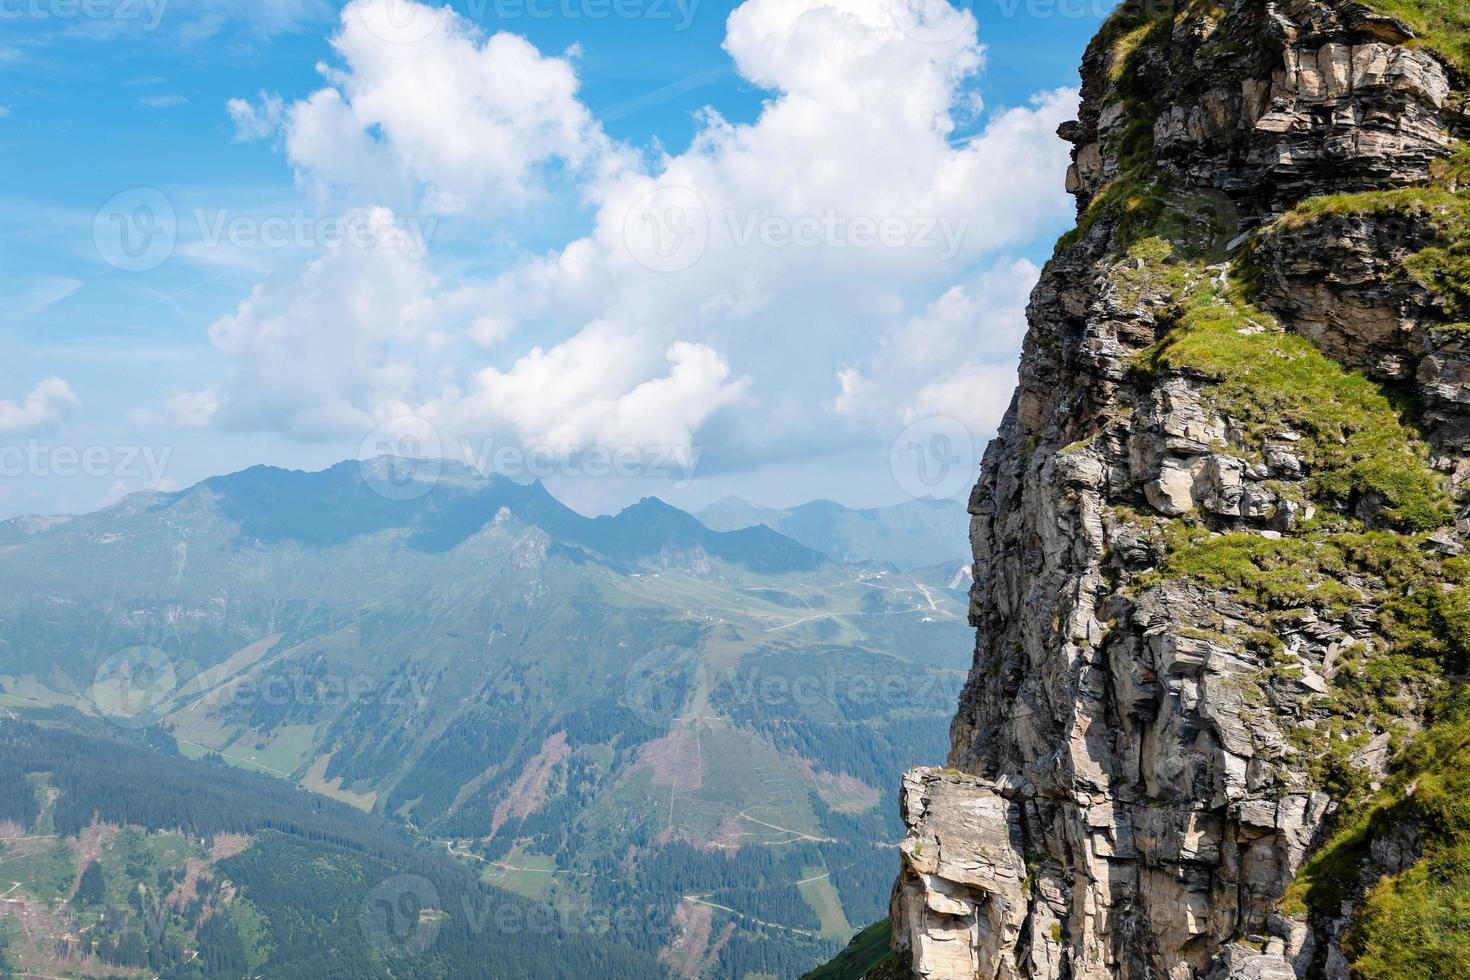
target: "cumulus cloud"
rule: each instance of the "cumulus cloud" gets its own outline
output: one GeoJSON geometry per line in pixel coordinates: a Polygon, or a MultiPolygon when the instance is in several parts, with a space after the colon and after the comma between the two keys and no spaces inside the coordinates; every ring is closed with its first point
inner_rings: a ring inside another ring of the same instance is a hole
{"type": "Polygon", "coordinates": [[[990,115],[972,132],[985,53],[970,12],[949,8],[937,19],[905,0],[747,0],[729,16],[725,48],[742,78],[772,93],[756,120],[738,124],[707,110],[687,151],[650,157],[611,141],[578,98],[574,65],[506,32],[483,37],[455,14],[403,0],[354,0],[333,41],[342,67],[324,70],[328,85],[290,105],[271,97],[227,107],[242,140],[282,131],[284,151],[305,185],[340,199],[379,204],[402,202],[479,221],[505,221],[507,210],[533,215],[548,174],[570,175],[591,216],[587,233],[546,254],[521,254],[488,279],[451,275],[425,257],[381,249],[336,248],[295,274],[268,281],[210,331],[235,372],[178,416],[232,427],[276,429],[300,438],[339,438],[404,413],[425,417],[452,434],[505,436],[571,450],[597,444],[702,445],[718,449],[715,470],[877,444],[925,412],[953,416],[982,434],[996,422],[1009,396],[1035,266],[1007,255],[1071,213],[1062,186],[1067,154],[1054,129],[1076,111],[1077,92],[1063,88],[990,115]],[[392,24],[413,26],[412,43],[390,37],[392,24]]]}
{"type": "Polygon", "coordinates": [[[0,433],[25,433],[59,426],[81,404],[66,381],[53,376],[38,383],[21,402],[0,399],[0,433]]]}
{"type": "MultiPolygon", "coordinates": [[[[285,110],[286,143],[290,159],[305,181],[359,203],[383,203],[417,193],[417,206],[440,212],[502,211],[536,197],[541,169],[554,165],[578,169],[603,165],[614,147],[577,95],[578,80],[568,59],[543,55],[523,37],[503,32],[482,38],[474,25],[447,8],[438,10],[404,0],[357,0],[346,8],[332,43],[345,67],[321,69],[329,85],[285,110]],[[395,36],[417,17],[424,27],[410,39],[395,36]]],[[[229,109],[240,131],[256,133],[281,110],[267,98],[256,108],[234,101],[229,109]]]]}
{"type": "Polygon", "coordinates": [[[208,329],[213,346],[232,358],[236,368],[219,391],[211,419],[229,428],[272,428],[302,439],[327,439],[365,431],[379,412],[403,408],[415,377],[423,339],[433,311],[436,281],[415,249],[396,233],[395,216],[387,209],[374,209],[365,216],[379,229],[364,246],[345,241],[336,243],[296,274],[275,278],[257,286],[233,314],[221,318],[208,329]]]}
{"type": "Polygon", "coordinates": [[[873,426],[886,419],[905,426],[928,416],[942,416],[960,421],[977,441],[994,430],[1009,402],[1016,377],[1016,355],[1026,328],[1025,306],[1041,270],[1027,260],[996,264],[971,280],[951,287],[916,314],[896,324],[881,336],[870,355],[843,366],[838,373],[839,395],[832,401],[835,411],[854,425],[873,426]]]}
{"type": "Polygon", "coordinates": [[[609,323],[599,321],[563,343],[547,349],[538,347],[516,360],[506,372],[487,367],[475,374],[472,390],[462,399],[450,398],[425,410],[457,432],[492,431],[506,423],[523,443],[553,448],[569,455],[586,447],[690,447],[694,434],[719,407],[741,398],[747,386],[744,379],[730,380],[731,367],[719,353],[706,345],[675,341],[657,358],[645,339],[621,331],[609,323]]]}

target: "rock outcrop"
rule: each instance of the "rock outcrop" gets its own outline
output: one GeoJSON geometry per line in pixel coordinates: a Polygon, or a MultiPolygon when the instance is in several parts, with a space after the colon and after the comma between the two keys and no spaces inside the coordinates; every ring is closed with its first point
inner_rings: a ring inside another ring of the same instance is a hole
{"type": "Polygon", "coordinates": [[[915,978],[1341,978],[1394,938],[1363,918],[1373,885],[1414,866],[1435,843],[1411,814],[1415,781],[1396,760],[1421,732],[1452,721],[1447,705],[1470,635],[1459,554],[1468,527],[1460,508],[1470,460],[1470,333],[1459,282],[1470,212],[1456,178],[1465,168],[1464,76],[1406,23],[1337,0],[1237,0],[1222,7],[1126,2],[1086,53],[1080,116],[1060,133],[1076,147],[1067,186],[1079,198],[1079,229],[1062,241],[1033,295],[1018,389],[971,497],[976,657],[952,730],[950,769],[916,769],[904,779],[900,807],[909,832],[892,901],[894,950],[915,978]],[[1373,828],[1340,845],[1334,835],[1367,813],[1373,828]],[[1329,850],[1343,861],[1320,873],[1312,861],[1329,850]]]}

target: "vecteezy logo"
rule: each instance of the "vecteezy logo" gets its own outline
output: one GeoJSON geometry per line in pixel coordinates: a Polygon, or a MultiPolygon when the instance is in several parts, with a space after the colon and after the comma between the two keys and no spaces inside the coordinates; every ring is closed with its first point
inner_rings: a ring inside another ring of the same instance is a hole
{"type": "Polygon", "coordinates": [[[144,272],[157,268],[171,256],[177,240],[177,222],[174,207],[167,196],[154,188],[134,188],[115,195],[102,206],[93,219],[93,244],[102,259],[117,268],[129,272],[144,272]]]}
{"type": "Polygon", "coordinates": [[[624,224],[624,241],[634,259],[648,269],[658,272],[679,272],[692,267],[704,254],[709,242],[709,216],[703,200],[695,191],[681,187],[665,187],[644,195],[628,210],[624,224]]]}
{"type": "Polygon", "coordinates": [[[625,675],[623,695],[619,703],[645,722],[656,727],[665,726],[678,719],[695,686],[701,662],[695,652],[686,648],[664,646],[647,652],[632,663],[625,675]]]}
{"type": "Polygon", "coordinates": [[[966,0],[956,0],[955,5],[943,0],[896,0],[888,6],[896,24],[904,34],[921,43],[941,45],[955,41],[974,29],[975,19],[967,10],[966,0]]]}
{"type": "Polygon", "coordinates": [[[136,646],[122,650],[103,661],[96,670],[89,696],[91,702],[105,718],[123,727],[142,728],[153,723],[170,696],[180,686],[173,658],[161,650],[150,646],[136,646]]]}
{"type": "Polygon", "coordinates": [[[442,443],[436,428],[425,419],[415,416],[404,416],[382,423],[369,432],[360,445],[358,455],[360,471],[365,482],[372,491],[389,500],[406,501],[422,497],[433,489],[442,473],[442,443]]]}
{"type": "Polygon", "coordinates": [[[448,6],[434,6],[418,3],[413,0],[369,0],[354,4],[361,21],[370,33],[386,42],[396,44],[411,44],[420,42],[432,35],[451,11],[448,6]]]}
{"type": "Polygon", "coordinates": [[[443,917],[439,907],[439,896],[432,882],[418,875],[403,875],[386,879],[370,890],[360,906],[359,925],[362,936],[375,949],[386,956],[397,958],[421,955],[431,947],[437,936],[443,917]]]}
{"type": "Polygon", "coordinates": [[[932,416],[912,423],[893,442],[890,452],[890,469],[898,485],[912,497],[940,499],[955,497],[967,488],[973,478],[974,444],[967,427],[958,420],[947,416],[932,416]]]}

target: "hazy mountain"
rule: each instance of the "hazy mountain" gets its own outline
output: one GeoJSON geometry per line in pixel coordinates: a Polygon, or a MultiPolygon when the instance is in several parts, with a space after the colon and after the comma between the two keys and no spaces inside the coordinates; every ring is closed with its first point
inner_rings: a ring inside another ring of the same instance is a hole
{"type": "Polygon", "coordinates": [[[383,817],[477,868],[489,883],[537,900],[631,910],[644,916],[627,941],[689,973],[792,975],[834,951],[853,925],[880,917],[897,825],[883,787],[913,761],[941,753],[969,649],[963,609],[968,581],[952,567],[911,572],[839,563],[765,525],[723,532],[650,498],[612,517],[583,518],[539,486],[483,477],[459,465],[381,459],[308,473],[257,467],[175,493],[135,495],[100,513],[68,518],[26,518],[0,524],[0,707],[51,719],[111,717],[193,757],[216,754],[235,765],[277,776],[383,817]]]}
{"type": "Polygon", "coordinates": [[[837,560],[847,562],[867,561],[884,562],[906,569],[958,561],[969,562],[968,539],[969,518],[963,505],[953,500],[915,499],[887,507],[855,510],[831,501],[819,500],[788,509],[765,508],[730,495],[697,512],[700,520],[714,531],[730,531],[757,526],[770,527],[789,538],[837,560]]]}

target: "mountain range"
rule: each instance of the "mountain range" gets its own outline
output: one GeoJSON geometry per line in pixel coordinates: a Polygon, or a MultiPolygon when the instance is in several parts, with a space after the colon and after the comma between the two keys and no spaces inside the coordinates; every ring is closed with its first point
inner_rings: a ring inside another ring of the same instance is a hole
{"type": "Polygon", "coordinates": [[[728,496],[697,512],[698,519],[713,530],[727,531],[766,526],[807,547],[843,562],[876,561],[908,569],[947,563],[968,563],[969,517],[963,504],[949,499],[912,499],[892,506],[855,510],[829,500],[818,500],[787,509],[765,508],[734,496],[728,496]]]}
{"type": "Polygon", "coordinates": [[[482,884],[534,902],[622,910],[642,923],[625,941],[678,976],[794,975],[840,948],[855,926],[879,918],[899,826],[879,787],[947,744],[946,722],[968,663],[963,567],[893,548],[894,528],[917,517],[841,516],[828,504],[787,512],[818,541],[857,561],[841,561],[762,522],[722,531],[652,497],[613,516],[585,518],[539,486],[484,476],[458,463],[380,458],[309,473],[257,467],[173,493],[136,494],[95,515],[16,519],[0,525],[0,710],[64,727],[105,723],[162,749],[160,766],[185,757],[266,773],[350,806],[471,868],[482,884]],[[927,567],[899,572],[895,558],[927,567]]]}

